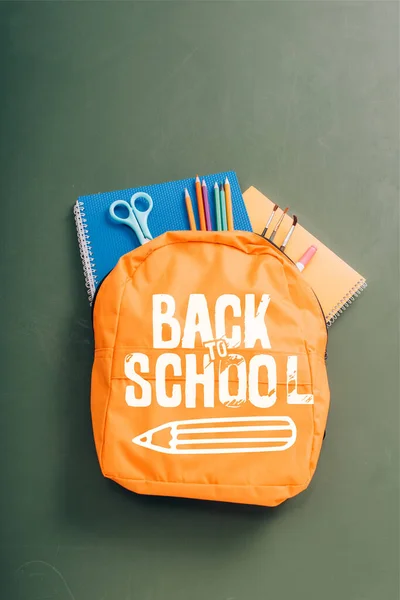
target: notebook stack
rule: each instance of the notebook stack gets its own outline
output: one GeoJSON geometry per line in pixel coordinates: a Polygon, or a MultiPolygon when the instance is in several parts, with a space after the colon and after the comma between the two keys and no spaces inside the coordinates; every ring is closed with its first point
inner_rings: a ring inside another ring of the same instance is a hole
{"type": "MultiPolygon", "coordinates": [[[[187,230],[193,227],[194,220],[198,222],[201,216],[197,205],[193,202],[193,213],[189,216],[185,199],[196,198],[195,178],[181,180],[78,197],[74,207],[75,220],[79,245],[88,297],[91,304],[99,285],[106,275],[114,268],[121,256],[149,240],[133,234],[131,228],[119,226],[118,217],[110,218],[110,207],[113,203],[127,205],[127,211],[131,213],[129,205],[135,194],[142,197],[149,197],[151,204],[143,214],[147,218],[142,229],[150,239],[169,231],[187,230]]],[[[313,289],[323,309],[328,328],[368,285],[365,278],[298,223],[295,227],[285,249],[285,254],[296,264],[307,249],[314,248],[315,253],[302,274],[313,289]]],[[[231,210],[235,230],[252,231],[262,235],[269,215],[274,215],[269,225],[267,236],[276,229],[273,242],[280,248],[293,223],[293,218],[278,208],[272,213],[275,204],[253,186],[242,194],[236,174],[232,171],[212,174],[202,178],[210,196],[218,187],[217,182],[229,181],[231,210]]],[[[207,207],[210,212],[207,221],[219,224],[218,204],[210,201],[207,207]]],[[[131,217],[135,222],[132,227],[136,232],[142,222],[138,212],[138,223],[132,213],[131,217]]]]}
{"type": "MultiPolygon", "coordinates": [[[[328,326],[332,325],[336,320],[362,292],[367,286],[366,279],[298,223],[284,252],[296,263],[307,248],[313,246],[317,248],[315,255],[302,273],[305,280],[310,284],[317,296],[325,315],[328,326]]],[[[267,218],[275,204],[254,187],[250,187],[244,194],[244,199],[254,232],[262,233],[267,218]]],[[[292,223],[292,218],[286,214],[273,242],[278,246],[281,245],[292,223]]],[[[270,227],[271,231],[275,223],[281,217],[282,211],[278,209],[270,227]]]]}

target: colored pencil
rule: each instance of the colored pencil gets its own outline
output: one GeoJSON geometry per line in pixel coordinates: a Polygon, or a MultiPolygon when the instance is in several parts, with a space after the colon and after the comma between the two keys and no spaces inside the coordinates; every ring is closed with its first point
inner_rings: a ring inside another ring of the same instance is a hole
{"type": "Polygon", "coordinates": [[[227,224],[227,228],[230,232],[234,230],[234,224],[232,207],[231,194],[231,190],[228,178],[226,178],[225,181],[225,196],[226,202],[227,224]]]}
{"type": "Polygon", "coordinates": [[[203,199],[200,180],[197,174],[196,176],[195,185],[196,191],[197,203],[199,216],[200,226],[200,230],[206,231],[206,228],[205,214],[204,210],[203,199]]]}
{"type": "Polygon", "coordinates": [[[207,186],[205,181],[203,178],[202,185],[202,189],[203,201],[204,209],[205,213],[206,227],[208,231],[212,231],[212,225],[211,220],[209,203],[207,186]]]}
{"type": "Polygon", "coordinates": [[[197,228],[193,210],[192,202],[188,191],[186,187],[185,189],[185,199],[188,217],[190,226],[190,230],[195,231],[197,230],[197,228]]]}
{"type": "Polygon", "coordinates": [[[221,231],[222,230],[221,211],[220,200],[219,187],[217,181],[214,185],[215,210],[216,210],[217,231],[221,231]]]}
{"type": "Polygon", "coordinates": [[[158,452],[168,454],[209,454],[252,453],[282,451],[288,449],[294,444],[297,434],[296,425],[290,417],[284,416],[261,416],[253,417],[211,418],[174,421],[163,424],[133,438],[132,442],[142,447],[158,452]],[[165,433],[169,434],[169,441],[165,443],[166,438],[165,433]],[[160,437],[159,432],[164,432],[160,437]],[[218,433],[222,434],[219,438],[218,433]],[[226,434],[230,434],[229,438],[226,434]]]}
{"type": "Polygon", "coordinates": [[[223,231],[227,231],[227,222],[226,205],[225,194],[223,184],[221,184],[220,187],[220,197],[221,215],[222,229],[223,231]]]}

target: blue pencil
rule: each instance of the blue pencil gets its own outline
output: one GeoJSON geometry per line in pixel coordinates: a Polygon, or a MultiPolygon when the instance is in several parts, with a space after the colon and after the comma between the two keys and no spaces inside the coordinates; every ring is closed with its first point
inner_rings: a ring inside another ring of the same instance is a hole
{"type": "Polygon", "coordinates": [[[223,232],[228,230],[227,225],[227,215],[226,208],[225,193],[223,184],[221,184],[220,187],[220,198],[221,214],[222,228],[223,232]]]}

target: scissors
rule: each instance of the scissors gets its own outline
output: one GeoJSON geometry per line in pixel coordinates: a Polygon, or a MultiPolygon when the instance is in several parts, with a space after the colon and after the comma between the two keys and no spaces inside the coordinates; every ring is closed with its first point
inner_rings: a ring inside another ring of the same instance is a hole
{"type": "Polygon", "coordinates": [[[135,233],[141,245],[146,243],[153,239],[147,224],[148,216],[153,207],[153,202],[151,196],[144,192],[138,192],[131,196],[130,202],[123,200],[117,200],[110,205],[109,212],[113,221],[120,224],[124,224],[130,227],[135,233]],[[128,215],[125,217],[120,217],[115,212],[115,208],[123,207],[128,211],[128,215]],[[139,198],[144,200],[148,203],[148,207],[144,211],[135,204],[139,198]]]}

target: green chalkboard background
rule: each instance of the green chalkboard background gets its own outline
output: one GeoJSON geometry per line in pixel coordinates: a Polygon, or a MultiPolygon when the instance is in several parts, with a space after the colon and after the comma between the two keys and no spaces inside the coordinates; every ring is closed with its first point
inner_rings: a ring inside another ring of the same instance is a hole
{"type": "Polygon", "coordinates": [[[313,600],[398,600],[399,261],[398,256],[399,102],[398,11],[397,2],[195,2],[1,2],[0,11],[1,367],[1,493],[1,599],[8,600],[313,600]],[[88,401],[93,347],[90,310],[87,302],[71,209],[78,195],[164,181],[227,169],[235,169],[243,190],[253,184],[278,203],[295,208],[301,222],[368,278],[369,288],[331,329],[328,363],[332,400],[327,436],[315,478],[307,491],[275,510],[168,499],[136,497],[101,477],[94,450],[88,401]]]}

